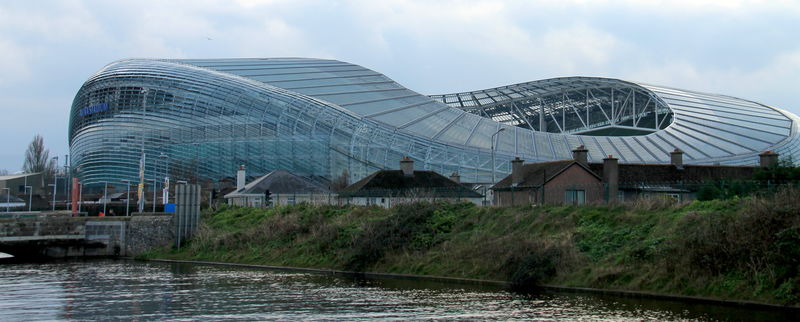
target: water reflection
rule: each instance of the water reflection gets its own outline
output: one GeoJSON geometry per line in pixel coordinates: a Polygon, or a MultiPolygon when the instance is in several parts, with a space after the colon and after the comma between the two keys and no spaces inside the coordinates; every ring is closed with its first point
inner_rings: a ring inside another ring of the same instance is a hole
{"type": "Polygon", "coordinates": [[[558,293],[518,294],[491,287],[468,286],[418,281],[382,279],[365,280],[349,277],[200,265],[134,262],[105,260],[101,261],[76,261],[40,264],[0,264],[0,320],[119,319],[150,320],[156,319],[239,320],[294,320],[298,319],[329,320],[379,319],[508,320],[522,319],[547,320],[776,320],[793,318],[791,312],[747,309],[676,302],[558,293]]]}

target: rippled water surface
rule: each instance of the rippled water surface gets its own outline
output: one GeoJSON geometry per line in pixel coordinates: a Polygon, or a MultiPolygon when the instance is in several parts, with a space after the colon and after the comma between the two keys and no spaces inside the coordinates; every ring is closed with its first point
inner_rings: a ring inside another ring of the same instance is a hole
{"type": "Polygon", "coordinates": [[[38,264],[0,264],[0,321],[19,320],[92,320],[120,319],[131,320],[213,320],[228,319],[251,320],[345,320],[368,319],[419,320],[439,319],[448,320],[612,320],[616,321],[665,320],[781,320],[794,318],[793,312],[770,310],[756,310],[731,307],[579,294],[547,293],[522,295],[496,288],[401,280],[362,280],[338,276],[216,266],[104,260],[100,261],[74,261],[38,264]]]}

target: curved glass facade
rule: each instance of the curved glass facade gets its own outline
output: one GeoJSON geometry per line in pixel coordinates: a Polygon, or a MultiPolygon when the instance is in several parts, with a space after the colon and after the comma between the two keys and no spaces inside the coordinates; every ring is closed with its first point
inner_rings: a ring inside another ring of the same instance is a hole
{"type": "Polygon", "coordinates": [[[239,165],[246,164],[249,174],[260,175],[279,168],[323,182],[347,173],[353,182],[379,169],[398,168],[398,160],[407,155],[414,159],[417,167],[448,174],[458,172],[464,182],[492,182],[492,149],[496,155],[495,169],[498,178],[510,172],[509,160],[518,156],[530,162],[571,158],[570,150],[584,144],[595,162],[610,154],[627,163],[669,162],[669,151],[678,148],[684,151],[685,163],[756,164],[759,152],[771,150],[798,158],[798,117],[784,111],[733,97],[700,93],[612,79],[577,77],[544,80],[470,92],[428,96],[411,91],[379,73],[359,66],[334,60],[289,58],[277,59],[156,60],[138,59],[116,61],[100,70],[81,87],[74,100],[70,116],[69,133],[72,167],[84,184],[127,181],[138,182],[140,155],[145,154],[145,178],[152,179],[168,175],[174,180],[205,181],[232,177],[239,165]]]}

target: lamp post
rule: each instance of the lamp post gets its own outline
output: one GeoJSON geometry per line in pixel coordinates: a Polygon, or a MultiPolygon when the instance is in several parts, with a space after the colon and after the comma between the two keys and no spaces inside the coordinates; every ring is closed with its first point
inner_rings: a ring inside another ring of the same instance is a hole
{"type": "Polygon", "coordinates": [[[155,211],[156,205],[156,201],[157,183],[157,179],[153,178],[155,179],[149,179],[149,181],[153,181],[153,200],[152,213],[156,212],[155,211]]]}
{"type": "Polygon", "coordinates": [[[32,186],[25,185],[25,190],[26,190],[30,189],[29,196],[29,207],[28,211],[31,212],[32,206],[32,186]]]}
{"type": "Polygon", "coordinates": [[[1,188],[7,191],[7,198],[6,213],[9,213],[10,199],[10,188],[6,188],[1,188]]]}
{"type": "MultiPolygon", "coordinates": [[[[139,197],[138,204],[138,208],[139,212],[143,212],[145,205],[144,189],[145,181],[145,161],[146,157],[145,150],[145,131],[146,130],[142,129],[141,142],[141,156],[140,163],[139,176],[138,197],[139,197]]],[[[139,92],[143,94],[142,99],[142,120],[144,123],[146,116],[146,97],[149,89],[143,89],[139,92]]]]}
{"type": "Polygon", "coordinates": [[[505,128],[501,128],[495,132],[491,137],[491,149],[492,169],[492,186],[494,185],[496,181],[495,172],[495,155],[494,151],[495,137],[497,135],[501,132],[505,131],[505,128]]]}
{"type": "Polygon", "coordinates": [[[162,195],[162,204],[165,204],[164,205],[168,203],[169,195],[169,172],[168,174],[169,166],[169,158],[165,153],[161,153],[159,157],[164,159],[164,191],[162,195]]]}
{"type": "Polygon", "coordinates": [[[127,188],[126,197],[126,217],[129,216],[129,210],[130,192],[130,184],[131,184],[130,180],[121,180],[121,181],[126,183],[127,188]]]}

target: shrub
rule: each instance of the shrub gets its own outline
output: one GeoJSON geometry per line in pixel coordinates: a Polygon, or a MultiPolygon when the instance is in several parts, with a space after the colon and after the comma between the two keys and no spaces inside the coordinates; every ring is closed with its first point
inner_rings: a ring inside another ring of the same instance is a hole
{"type": "Polygon", "coordinates": [[[530,245],[521,247],[505,261],[503,268],[511,285],[512,290],[525,292],[533,290],[552,277],[556,274],[556,269],[561,256],[561,251],[554,247],[548,247],[540,243],[531,243],[530,245]]]}

